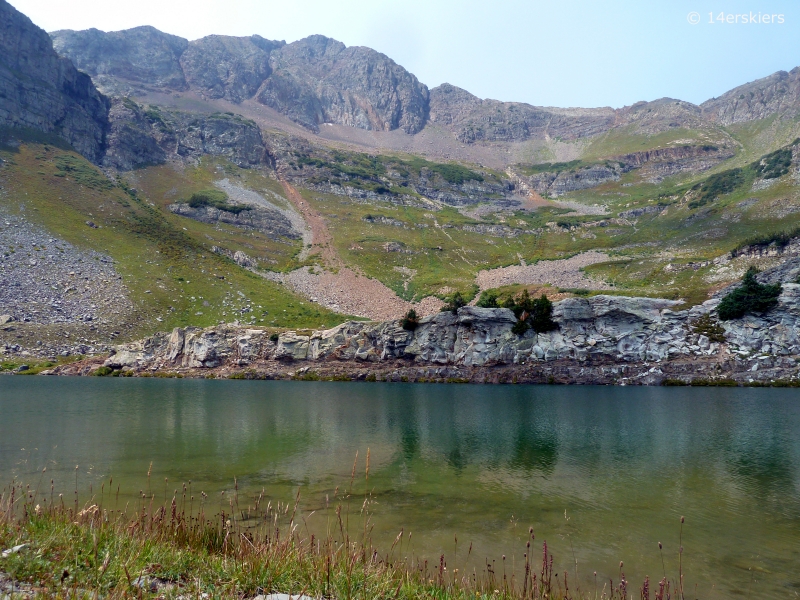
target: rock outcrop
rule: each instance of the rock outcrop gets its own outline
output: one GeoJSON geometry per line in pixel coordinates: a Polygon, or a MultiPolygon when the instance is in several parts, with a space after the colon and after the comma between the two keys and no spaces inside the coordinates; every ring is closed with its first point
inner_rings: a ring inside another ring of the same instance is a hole
{"type": "Polygon", "coordinates": [[[185,52],[181,55],[180,62],[188,84],[211,98],[223,98],[237,103],[254,96],[263,82],[272,72],[269,62],[270,52],[284,45],[284,42],[275,42],[256,35],[249,37],[239,37],[211,35],[189,43],[185,52]]]}
{"type": "MultiPolygon", "coordinates": [[[[93,29],[84,31],[57,31],[52,34],[56,49],[92,77],[101,90],[113,96],[140,96],[148,91],[171,92],[190,89],[209,99],[223,98],[237,104],[251,98],[278,111],[316,133],[324,122],[377,131],[401,130],[414,135],[430,124],[449,131],[460,143],[516,143],[534,139],[543,142],[587,140],[616,129],[627,135],[651,136],[674,130],[703,131],[707,138],[734,144],[718,126],[766,118],[776,114],[794,118],[800,109],[800,67],[738,87],[699,106],[667,97],[620,108],[556,108],[478,98],[465,90],[445,83],[429,91],[415,76],[383,54],[366,47],[350,47],[318,34],[289,44],[256,36],[236,37],[213,35],[192,42],[146,27],[108,33],[93,29]]],[[[688,161],[648,177],[653,181],[683,170],[707,169],[707,160],[695,165],[688,161]]],[[[731,153],[721,150],[718,158],[731,153]]]]}
{"type": "Polygon", "coordinates": [[[96,89],[89,76],[78,71],[68,59],[59,57],[46,33],[4,0],[0,0],[0,127],[29,128],[59,136],[92,161],[99,162],[104,152],[108,109],[108,101],[96,89]]]}
{"type": "Polygon", "coordinates": [[[104,364],[109,367],[142,370],[194,369],[244,366],[285,374],[287,369],[275,365],[291,365],[290,374],[339,365],[353,365],[356,371],[388,364],[409,374],[437,366],[472,380],[477,368],[484,376],[488,368],[511,368],[518,380],[533,380],[546,369],[567,368],[570,373],[585,373],[587,377],[572,382],[609,382],[600,377],[611,364],[621,368],[630,383],[659,383],[678,365],[682,379],[732,377],[741,381],[766,380],[798,376],[800,351],[800,284],[786,283],[777,307],[765,314],[722,323],[724,341],[702,328],[697,320],[704,315],[712,315],[720,300],[710,300],[689,310],[673,311],[677,302],[659,299],[606,296],[567,299],[554,304],[553,319],[559,326],[557,331],[539,334],[530,331],[521,337],[511,331],[516,319],[511,310],[468,307],[423,318],[414,332],[403,329],[399,321],[376,322],[347,322],[335,328],[306,335],[288,332],[271,339],[265,330],[224,327],[175,329],[169,334],[159,334],[138,343],[122,346],[104,364]]]}
{"type": "Polygon", "coordinates": [[[51,33],[56,49],[93,77],[100,89],[113,96],[136,96],[147,90],[166,91],[195,90],[211,98],[224,98],[237,103],[253,97],[312,130],[327,122],[380,131],[400,129],[412,134],[420,131],[427,121],[428,89],[413,75],[384,55],[366,47],[347,47],[341,42],[317,35],[289,44],[267,40],[259,36],[242,37],[210,36],[191,42],[150,27],[137,28],[109,33],[93,29],[82,31],[63,30],[51,33]]]}
{"type": "Polygon", "coordinates": [[[795,117],[800,109],[800,67],[796,67],[789,72],[779,71],[767,77],[737,87],[716,98],[711,99],[701,104],[704,115],[713,121],[724,126],[766,118],[774,114],[782,114],[788,117],[795,117]]]}
{"type": "Polygon", "coordinates": [[[305,126],[315,130],[323,123],[329,122],[371,130],[385,131],[400,129],[413,135],[423,128],[427,119],[428,101],[428,89],[413,75],[386,56],[366,47],[347,47],[340,42],[320,35],[314,35],[271,52],[270,63],[273,73],[264,83],[256,96],[258,101],[279,111],[305,126]]]}
{"type": "Polygon", "coordinates": [[[170,158],[185,159],[199,159],[202,155],[224,156],[240,167],[274,166],[274,161],[264,141],[260,128],[252,121],[231,113],[195,114],[153,107],[147,109],[126,98],[115,98],[110,113],[110,131],[107,151],[103,161],[103,165],[123,170],[128,170],[152,164],[159,164],[170,158]]]}
{"type": "Polygon", "coordinates": [[[71,59],[78,69],[90,75],[101,90],[112,95],[134,95],[137,88],[153,88],[175,90],[184,90],[188,88],[180,63],[180,57],[189,45],[186,39],[164,33],[151,26],[142,26],[117,32],[105,32],[95,29],[79,31],[63,30],[51,33],[54,47],[61,55],[71,59]]]}
{"type": "Polygon", "coordinates": [[[589,137],[605,132],[615,124],[615,113],[613,109],[551,108],[537,107],[522,103],[483,100],[458,87],[448,84],[443,84],[430,90],[430,120],[451,130],[457,139],[463,143],[486,142],[516,142],[534,138],[541,139],[558,138],[569,140],[589,137]]]}
{"type": "Polygon", "coordinates": [[[240,212],[231,212],[215,208],[211,206],[203,206],[195,208],[186,203],[176,203],[168,206],[169,210],[173,213],[202,222],[212,224],[224,223],[247,229],[259,231],[272,239],[286,238],[293,239],[300,239],[301,235],[295,230],[290,220],[278,211],[256,206],[250,206],[240,212]]]}

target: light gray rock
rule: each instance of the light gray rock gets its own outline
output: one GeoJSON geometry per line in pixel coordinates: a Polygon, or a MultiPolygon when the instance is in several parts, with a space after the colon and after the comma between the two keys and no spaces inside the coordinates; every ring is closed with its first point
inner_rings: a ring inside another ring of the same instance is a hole
{"type": "Polygon", "coordinates": [[[521,337],[511,332],[516,319],[510,309],[463,307],[457,313],[443,312],[421,319],[415,331],[404,330],[398,321],[374,322],[346,322],[334,328],[301,335],[291,331],[280,334],[276,345],[266,341],[264,330],[224,327],[175,329],[169,335],[159,334],[140,342],[123,346],[106,363],[109,367],[136,366],[140,368],[213,367],[233,362],[239,365],[261,360],[377,362],[404,359],[419,365],[433,365],[475,367],[569,360],[580,363],[596,360],[624,363],[660,362],[683,356],[702,356],[761,355],[773,357],[790,357],[800,353],[800,285],[786,282],[777,307],[762,315],[749,315],[741,319],[721,323],[725,333],[726,343],[713,342],[705,335],[693,331],[697,317],[716,311],[717,299],[684,311],[673,311],[677,301],[602,295],[586,298],[570,298],[554,304],[553,319],[559,326],[557,330],[540,334],[530,331],[521,337]]]}

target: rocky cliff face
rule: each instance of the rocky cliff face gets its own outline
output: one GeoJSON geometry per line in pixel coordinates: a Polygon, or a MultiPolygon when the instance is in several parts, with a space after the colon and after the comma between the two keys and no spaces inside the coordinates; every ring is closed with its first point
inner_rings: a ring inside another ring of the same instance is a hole
{"type": "Polygon", "coordinates": [[[346,47],[340,42],[323,36],[315,35],[283,47],[269,55],[273,74],[263,84],[257,95],[258,101],[274,108],[313,130],[325,121],[370,130],[386,131],[400,129],[413,134],[421,130],[427,121],[428,89],[417,78],[386,56],[366,47],[346,47]]]}
{"type": "Polygon", "coordinates": [[[450,84],[443,84],[430,91],[430,120],[451,130],[459,141],[466,143],[503,141],[508,142],[522,141],[532,138],[558,138],[569,140],[593,136],[606,131],[614,125],[615,115],[613,109],[562,109],[535,107],[527,104],[480,99],[466,91],[450,84]]]}
{"type": "Polygon", "coordinates": [[[730,147],[683,145],[620,155],[598,164],[582,164],[570,165],[570,163],[553,164],[552,169],[544,165],[537,166],[538,172],[526,172],[526,168],[518,166],[507,169],[507,173],[515,185],[526,192],[533,191],[545,197],[557,197],[573,191],[592,188],[609,181],[618,181],[621,175],[635,169],[641,169],[641,174],[644,179],[656,183],[668,176],[683,172],[702,172],[735,155],[734,149],[730,147]]]}
{"type": "Polygon", "coordinates": [[[255,35],[248,38],[213,35],[191,42],[179,60],[188,84],[193,88],[201,91],[211,98],[224,98],[236,103],[240,102],[255,95],[261,85],[270,75],[272,71],[269,62],[270,52],[284,45],[284,43],[271,41],[255,35]]]}
{"type": "Polygon", "coordinates": [[[135,95],[136,88],[147,87],[164,88],[174,90],[184,90],[188,88],[180,63],[181,54],[188,48],[188,42],[182,38],[164,33],[150,26],[143,26],[127,30],[107,33],[96,29],[77,31],[68,30],[56,31],[51,34],[53,45],[60,55],[68,57],[81,71],[90,74],[100,89],[111,95],[135,95]]]}
{"type": "Polygon", "coordinates": [[[0,127],[26,127],[60,136],[89,159],[98,162],[104,153],[108,106],[107,99],[97,92],[90,78],[76,69],[70,61],[57,55],[47,34],[4,0],[0,0],[0,127]]]}
{"type": "Polygon", "coordinates": [[[380,323],[348,322],[333,329],[302,336],[290,331],[273,341],[264,330],[224,327],[175,329],[169,334],[159,334],[138,343],[122,346],[104,363],[109,367],[141,370],[194,369],[248,366],[278,374],[288,371],[274,365],[292,365],[290,375],[337,364],[370,365],[379,370],[384,363],[403,373],[429,372],[430,367],[444,367],[436,373],[460,374],[470,379],[489,368],[514,368],[515,377],[530,380],[556,366],[567,368],[571,374],[588,376],[571,382],[607,382],[607,365],[618,365],[613,373],[625,372],[630,365],[630,383],[659,383],[667,373],[679,372],[684,379],[734,377],[740,381],[769,380],[779,377],[798,377],[800,352],[800,284],[786,283],[777,307],[765,314],[722,323],[725,341],[712,341],[698,323],[700,316],[713,314],[719,300],[712,300],[686,311],[672,311],[676,302],[656,299],[601,296],[568,299],[555,304],[553,318],[560,327],[555,332],[518,336],[510,331],[516,320],[511,310],[468,307],[423,318],[415,332],[403,330],[398,320],[380,323]]]}
{"type": "Polygon", "coordinates": [[[255,36],[248,37],[210,36],[191,42],[159,31],[151,27],[140,27],[129,30],[106,33],[94,29],[83,31],[56,31],[52,35],[56,49],[94,78],[100,88],[112,95],[135,96],[148,88],[162,91],[194,89],[212,98],[225,98],[236,103],[255,96],[259,102],[274,108],[304,126],[316,130],[321,123],[330,122],[364,129],[386,131],[400,128],[409,133],[419,132],[427,121],[428,89],[411,74],[386,56],[368,48],[352,47],[322,36],[313,36],[288,45],[255,36]]]}
{"type": "Polygon", "coordinates": [[[620,109],[602,108],[592,109],[540,107],[519,103],[480,99],[466,91],[450,84],[443,84],[430,91],[430,120],[453,131],[456,138],[465,143],[482,142],[516,142],[531,139],[552,139],[573,140],[592,137],[616,128],[624,128],[627,134],[654,135],[676,128],[703,129],[711,126],[700,106],[666,97],[652,102],[641,102],[620,109]]]}
{"type": "Polygon", "coordinates": [[[800,67],[796,67],[789,72],[780,71],[766,77],[735,88],[717,98],[711,99],[701,104],[704,116],[723,126],[765,118],[775,114],[784,114],[789,117],[795,117],[800,109],[800,67]]]}
{"type": "Polygon", "coordinates": [[[643,135],[655,135],[674,128],[697,129],[709,128],[709,123],[703,116],[701,108],[691,103],[670,98],[662,98],[651,102],[638,102],[630,106],[624,107],[615,111],[615,125],[619,127],[625,127],[628,132],[643,135]]]}
{"type": "Polygon", "coordinates": [[[204,154],[226,157],[240,167],[274,166],[274,162],[266,146],[259,128],[255,123],[236,115],[225,113],[201,115],[163,109],[145,108],[126,98],[114,100],[110,114],[111,118],[107,152],[103,160],[103,165],[122,170],[129,170],[153,164],[160,164],[169,158],[186,159],[198,159],[204,154]]]}
{"type": "Polygon", "coordinates": [[[515,168],[509,168],[508,172],[513,181],[523,190],[527,191],[532,190],[545,197],[557,197],[572,191],[591,188],[606,182],[619,180],[621,174],[627,171],[623,164],[617,162],[579,167],[561,170],[549,170],[528,175],[515,168]]]}
{"type": "Polygon", "coordinates": [[[430,122],[446,128],[462,143],[520,142],[531,139],[569,141],[590,138],[616,128],[623,128],[627,134],[652,135],[678,128],[706,129],[783,114],[794,116],[800,108],[800,67],[741,86],[700,106],[667,97],[618,109],[553,108],[479,98],[448,83],[429,91],[416,77],[386,56],[366,47],[350,47],[318,34],[290,44],[255,37],[209,36],[192,42],[160,32],[150,26],[108,33],[97,30],[53,32],[55,48],[91,76],[102,90],[113,95],[134,96],[149,89],[164,91],[192,89],[210,98],[224,98],[236,103],[252,97],[315,132],[325,122],[378,131],[401,129],[411,135],[420,131],[430,122]]]}
{"type": "Polygon", "coordinates": [[[300,239],[300,235],[296,232],[288,218],[276,210],[271,210],[263,207],[249,206],[240,212],[231,212],[208,206],[195,208],[186,203],[175,203],[168,206],[172,213],[210,224],[227,223],[241,228],[260,231],[270,238],[275,239],[287,238],[292,239],[300,239]]]}

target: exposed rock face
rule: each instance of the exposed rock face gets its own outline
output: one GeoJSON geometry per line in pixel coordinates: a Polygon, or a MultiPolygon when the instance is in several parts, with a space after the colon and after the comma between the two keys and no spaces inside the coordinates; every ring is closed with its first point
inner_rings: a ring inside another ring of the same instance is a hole
{"type": "Polygon", "coordinates": [[[651,102],[638,102],[630,106],[622,108],[616,111],[616,126],[627,127],[627,132],[642,135],[655,135],[675,128],[698,129],[708,128],[709,122],[703,117],[701,108],[691,103],[670,98],[662,98],[651,102]]]}
{"type": "Polygon", "coordinates": [[[271,41],[256,35],[249,37],[237,37],[212,35],[191,42],[179,60],[188,84],[193,88],[201,91],[212,98],[223,98],[237,103],[253,96],[264,81],[272,72],[269,62],[270,52],[284,45],[284,43],[271,41]]]}
{"type": "Polygon", "coordinates": [[[700,172],[708,169],[733,156],[735,150],[726,147],[682,145],[621,155],[602,163],[570,167],[568,162],[560,168],[553,164],[553,169],[527,175],[521,167],[510,167],[507,171],[513,182],[523,190],[528,191],[532,190],[543,196],[557,197],[572,191],[595,187],[609,181],[618,181],[621,175],[634,169],[642,169],[642,176],[651,182],[657,182],[668,176],[687,171],[700,172]]]}
{"type": "Polygon", "coordinates": [[[150,120],[146,117],[143,108],[131,101],[115,98],[112,103],[109,115],[110,126],[107,138],[107,150],[103,160],[104,165],[125,171],[165,162],[167,157],[165,149],[160,146],[158,140],[152,131],[153,126],[150,120]]]}
{"type": "Polygon", "coordinates": [[[515,169],[511,168],[507,171],[518,186],[525,190],[532,190],[543,196],[556,197],[572,191],[594,187],[608,181],[617,181],[626,170],[620,163],[609,163],[600,165],[594,165],[570,169],[547,171],[526,175],[515,169]]]}
{"type": "Polygon", "coordinates": [[[682,145],[621,155],[615,158],[628,169],[645,167],[646,175],[652,178],[660,178],[686,171],[699,172],[704,171],[727,159],[732,157],[735,153],[732,148],[707,145],[682,145]]]}
{"type": "Polygon", "coordinates": [[[414,332],[404,330],[398,322],[347,322],[335,328],[301,336],[292,331],[281,335],[275,343],[262,330],[225,327],[176,329],[170,334],[159,334],[138,343],[123,346],[104,363],[114,368],[161,369],[215,367],[226,365],[266,365],[273,361],[305,364],[303,370],[343,362],[378,365],[388,362],[401,366],[455,368],[455,373],[475,373],[474,369],[518,366],[516,374],[531,374],[549,364],[569,367],[571,373],[595,373],[586,382],[599,380],[596,371],[604,365],[632,365],[639,383],[660,383],[665,371],[676,371],[672,363],[681,363],[678,371],[687,377],[720,377],[720,370],[743,381],[775,377],[774,367],[782,367],[781,375],[797,376],[800,351],[800,284],[786,283],[777,307],[763,315],[723,323],[725,342],[712,341],[694,327],[698,317],[713,312],[719,301],[714,299],[686,311],[672,311],[676,302],[656,299],[601,296],[568,299],[555,304],[553,316],[560,329],[540,335],[530,331],[521,337],[510,332],[516,319],[510,310],[468,307],[423,318],[414,332]]]}
{"type": "Polygon", "coordinates": [[[95,29],[79,31],[63,30],[50,33],[55,49],[63,56],[69,57],[79,70],[91,75],[100,89],[107,93],[117,95],[129,95],[138,86],[184,90],[188,88],[179,61],[181,55],[189,44],[185,39],[161,32],[149,25],[116,32],[105,32],[95,29]]]}
{"type": "Polygon", "coordinates": [[[273,70],[272,76],[264,82],[257,96],[258,101],[286,114],[295,121],[315,130],[326,121],[371,130],[387,131],[399,128],[412,134],[421,130],[427,120],[428,90],[416,77],[384,55],[366,47],[346,47],[341,42],[319,35],[315,35],[285,46],[271,53],[270,64],[273,70]]]}
{"type": "Polygon", "coordinates": [[[202,155],[224,156],[240,167],[247,167],[265,164],[269,164],[271,160],[267,152],[259,127],[253,122],[234,115],[216,113],[208,116],[201,116],[182,113],[171,113],[163,119],[171,129],[171,136],[166,133],[162,143],[169,143],[174,139],[176,143],[176,153],[181,156],[198,158],[202,155]]]}
{"type": "Polygon", "coordinates": [[[53,32],[52,36],[57,50],[94,78],[100,89],[110,94],[134,96],[149,88],[164,91],[193,89],[211,98],[224,98],[236,103],[253,97],[313,131],[326,122],[379,131],[401,129],[411,134],[421,131],[428,122],[447,128],[462,143],[574,140],[590,138],[619,127],[629,134],[652,135],[678,128],[706,129],[783,114],[793,118],[800,108],[800,67],[738,87],[699,106],[667,97],[614,110],[610,108],[554,108],[480,98],[447,83],[429,91],[417,78],[386,56],[366,47],[350,47],[318,34],[290,44],[255,37],[209,36],[192,42],[160,32],[152,27],[141,27],[108,34],[97,30],[53,32]]]}
{"type": "Polygon", "coordinates": [[[729,91],[717,98],[711,99],[701,104],[704,116],[722,125],[744,122],[765,118],[777,113],[795,116],[800,108],[800,67],[796,67],[789,72],[779,71],[767,77],[740,86],[729,91]]]}
{"type": "Polygon", "coordinates": [[[198,159],[203,155],[224,156],[239,166],[245,168],[264,165],[273,166],[273,160],[266,147],[259,127],[253,122],[233,114],[219,113],[208,115],[189,114],[177,111],[150,109],[146,110],[129,99],[115,99],[111,114],[111,131],[104,165],[127,170],[151,164],[159,164],[171,157],[198,159]]]}
{"type": "Polygon", "coordinates": [[[441,124],[452,130],[456,138],[464,143],[504,141],[508,142],[523,141],[532,138],[559,138],[570,140],[596,135],[605,132],[615,124],[615,113],[611,108],[589,109],[569,109],[534,107],[529,104],[480,99],[466,91],[450,84],[443,84],[430,91],[430,120],[434,123],[441,124]]]}
{"type": "Polygon", "coordinates": [[[48,35],[4,0],[0,0],[0,126],[13,127],[27,127],[60,136],[91,161],[98,162],[104,152],[108,107],[107,99],[96,90],[90,78],[77,70],[69,60],[58,56],[48,35]]]}
{"type": "Polygon", "coordinates": [[[411,74],[384,55],[365,47],[346,47],[340,42],[321,36],[313,36],[288,45],[255,36],[248,37],[210,36],[191,42],[159,31],[151,27],[139,27],[129,30],[108,33],[93,29],[82,31],[63,30],[52,33],[55,46],[61,54],[72,59],[79,68],[92,76],[100,88],[110,94],[136,96],[138,90],[153,88],[164,91],[194,89],[214,98],[224,98],[236,102],[253,97],[313,130],[326,121],[365,129],[386,131],[400,128],[409,133],[421,131],[427,119],[428,89],[411,74]]]}
{"type": "Polygon", "coordinates": [[[208,206],[194,208],[185,203],[169,204],[169,210],[173,213],[199,221],[212,224],[225,223],[246,229],[257,230],[274,239],[281,237],[293,239],[300,239],[300,234],[295,231],[290,221],[282,214],[276,210],[272,211],[262,207],[251,207],[238,213],[229,212],[208,206]]]}

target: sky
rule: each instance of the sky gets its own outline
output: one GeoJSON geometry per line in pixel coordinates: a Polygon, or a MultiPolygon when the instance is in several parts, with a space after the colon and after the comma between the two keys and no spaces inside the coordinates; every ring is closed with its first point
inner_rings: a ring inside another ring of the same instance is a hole
{"type": "Polygon", "coordinates": [[[800,3],[796,0],[560,0],[545,2],[534,0],[165,0],[9,0],[44,30],[97,28],[108,32],[146,24],[191,40],[212,34],[251,35],[290,42],[318,33],[352,45],[369,46],[391,57],[431,88],[447,81],[483,98],[523,102],[541,106],[619,107],[639,101],[669,97],[699,103],[746,82],[800,65],[800,3]]]}

